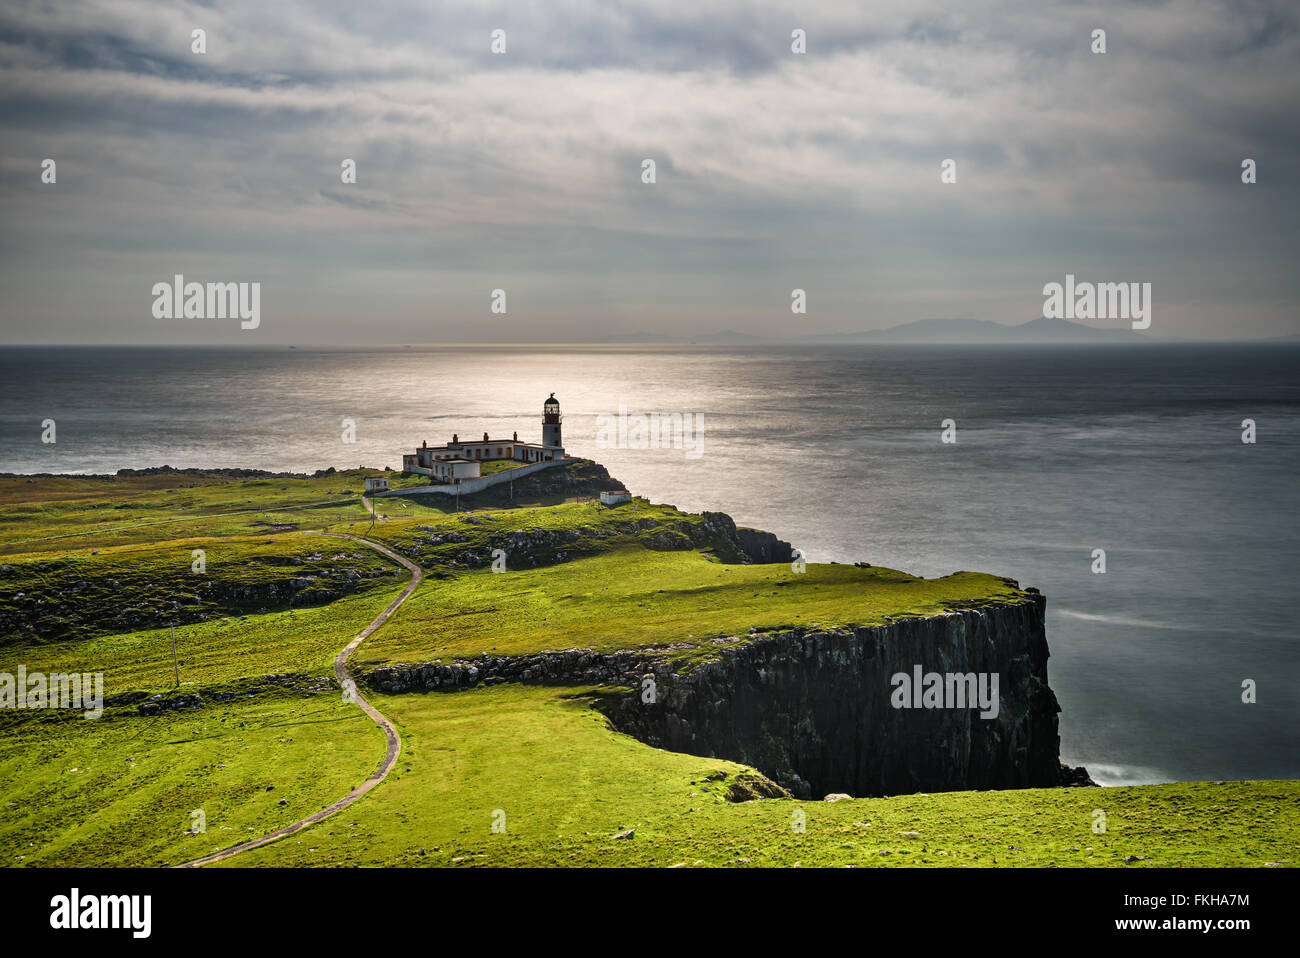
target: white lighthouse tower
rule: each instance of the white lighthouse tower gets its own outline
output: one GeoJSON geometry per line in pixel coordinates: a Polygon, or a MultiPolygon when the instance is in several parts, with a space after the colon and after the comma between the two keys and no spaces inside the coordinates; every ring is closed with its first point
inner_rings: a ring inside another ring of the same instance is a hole
{"type": "Polygon", "coordinates": [[[558,401],[557,402],[553,392],[545,402],[544,407],[542,439],[542,445],[548,449],[555,450],[554,458],[563,458],[561,427],[562,418],[558,401]]]}

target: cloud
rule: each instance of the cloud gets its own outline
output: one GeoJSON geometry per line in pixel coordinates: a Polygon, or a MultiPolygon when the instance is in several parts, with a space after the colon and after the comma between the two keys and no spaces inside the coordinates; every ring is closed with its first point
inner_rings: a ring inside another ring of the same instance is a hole
{"type": "Polygon", "coordinates": [[[76,265],[81,282],[31,287],[0,321],[5,340],[85,335],[91,310],[115,337],[159,337],[132,289],[181,268],[274,269],[285,285],[279,329],[301,336],[319,313],[319,264],[363,284],[383,274],[385,308],[366,332],[456,338],[473,329],[479,286],[540,283],[548,310],[581,307],[588,288],[642,316],[668,284],[686,301],[664,323],[722,314],[762,332],[784,321],[761,308],[796,285],[815,287],[819,329],[861,328],[954,313],[1019,322],[1044,282],[1068,272],[1156,282],[1157,296],[1187,305],[1185,334],[1241,331],[1245,314],[1264,332],[1296,331],[1295,230],[1286,210],[1295,206],[1298,19],[1287,3],[1102,4],[1084,11],[1070,4],[914,3],[796,5],[570,2],[537,8],[506,4],[174,4],[110,1],[18,5],[0,15],[0,195],[7,208],[0,262],[6,285],[44,283],[60,263],[76,265]],[[1247,155],[1260,161],[1260,185],[1242,187],[1238,165],[1247,155]],[[429,335],[430,295],[454,305],[429,335]],[[58,185],[39,184],[39,160],[58,158],[58,185]],[[1236,263],[1258,280],[1254,289],[1225,280],[1236,263]],[[956,159],[958,184],[939,183],[939,162],[956,159]],[[807,30],[808,54],[790,53],[792,28],[807,30]],[[208,54],[190,53],[190,31],[207,30],[208,54]],[[493,28],[507,30],[507,54],[489,53],[493,28]],[[1108,53],[1090,53],[1090,32],[1107,29],[1108,53]],[[357,184],[339,182],[342,159],[357,160],[357,184]],[[654,187],[639,181],[644,157],[659,165],[654,187]]]}

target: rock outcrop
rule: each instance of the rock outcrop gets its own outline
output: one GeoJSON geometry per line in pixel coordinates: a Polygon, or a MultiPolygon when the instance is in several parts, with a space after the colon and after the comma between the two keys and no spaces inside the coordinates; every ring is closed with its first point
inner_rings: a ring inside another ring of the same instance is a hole
{"type": "Polygon", "coordinates": [[[745,527],[735,527],[736,536],[742,550],[751,563],[784,563],[791,562],[793,558],[793,548],[790,543],[780,539],[772,533],[745,527]]]}
{"type": "MultiPolygon", "coordinates": [[[[575,496],[596,496],[600,492],[621,488],[622,484],[611,477],[603,465],[588,459],[576,459],[562,466],[542,470],[514,480],[510,493],[514,499],[521,501],[542,500],[575,496]]],[[[498,485],[474,494],[462,496],[462,502],[467,504],[480,503],[491,505],[507,497],[506,486],[498,485]]]]}
{"type": "Polygon", "coordinates": [[[0,646],[28,642],[43,643],[85,639],[99,635],[195,623],[222,616],[263,613],[279,609],[322,605],[361,591],[400,574],[397,566],[377,564],[372,556],[355,552],[298,556],[279,554],[256,556],[237,566],[214,563],[209,572],[179,580],[151,566],[134,569],[109,560],[41,559],[0,567],[0,646]]]}

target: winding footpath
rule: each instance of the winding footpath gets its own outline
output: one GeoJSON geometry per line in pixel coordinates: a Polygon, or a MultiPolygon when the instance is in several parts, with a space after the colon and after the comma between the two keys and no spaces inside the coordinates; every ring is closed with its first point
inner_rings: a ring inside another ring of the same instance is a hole
{"type": "Polygon", "coordinates": [[[411,579],[405,590],[337,655],[334,661],[334,673],[343,689],[350,691],[352,700],[384,731],[387,741],[387,754],[377,769],[364,783],[351,791],[348,795],[324,809],[267,835],[173,867],[192,868],[225,860],[243,852],[274,842],[316,823],[353,804],[384,780],[400,755],[401,745],[395,726],[361,695],[347,665],[348,660],[366,638],[375,632],[411,596],[422,580],[423,571],[419,566],[379,543],[354,535],[339,533],[319,533],[328,536],[353,540],[369,547],[399,563],[412,573],[411,579]]]}

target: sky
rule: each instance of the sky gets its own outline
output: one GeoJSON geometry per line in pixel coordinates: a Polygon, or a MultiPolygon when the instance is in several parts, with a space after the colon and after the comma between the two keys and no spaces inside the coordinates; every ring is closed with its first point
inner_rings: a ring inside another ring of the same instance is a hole
{"type": "MultiPolygon", "coordinates": [[[[1021,323],[1042,315],[1045,284],[1066,280],[1152,283],[1152,339],[1257,338],[1300,333],[1297,233],[1300,111],[1300,7],[1292,1],[1082,3],[900,0],[779,3],[589,0],[543,2],[187,2],[6,0],[0,21],[0,343],[362,344],[597,341],[638,331],[677,337],[726,329],[777,337],[876,329],[933,317],[1021,323]],[[154,286],[181,273],[187,282],[260,283],[257,328],[226,317],[156,317],[154,286]],[[805,290],[806,313],[792,313],[792,290],[805,290]],[[1257,183],[1241,182],[1245,158],[1255,160],[1257,183]],[[793,30],[805,31],[806,53],[793,52],[793,30]],[[955,162],[955,182],[940,181],[944,160],[955,162]],[[356,162],[356,183],[341,181],[347,159],[356,162]],[[55,160],[55,182],[43,182],[43,160],[55,160]],[[492,52],[494,30],[504,30],[505,52],[492,52]],[[655,161],[654,183],[643,182],[644,160],[655,161]],[[204,30],[205,52],[194,52],[193,30],[204,30]]],[[[1091,324],[1121,329],[1129,323],[1111,316],[1091,324]]]]}

